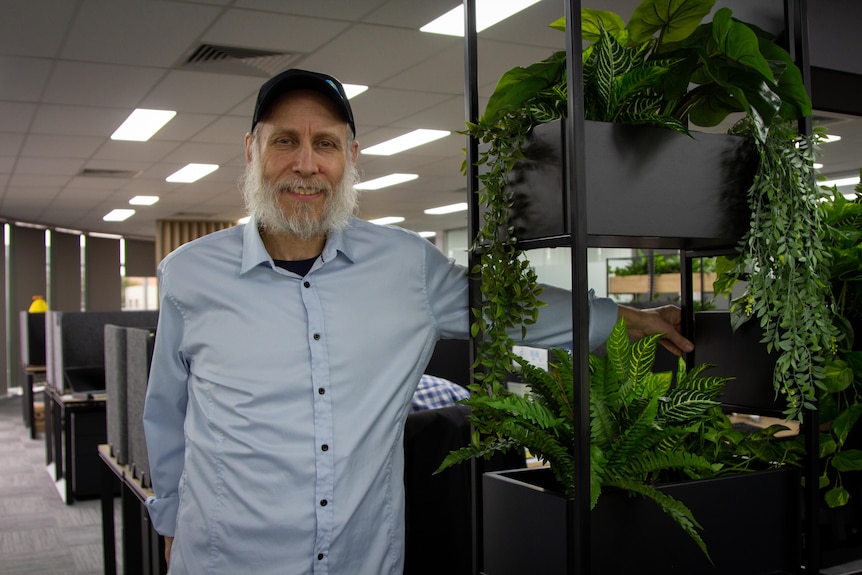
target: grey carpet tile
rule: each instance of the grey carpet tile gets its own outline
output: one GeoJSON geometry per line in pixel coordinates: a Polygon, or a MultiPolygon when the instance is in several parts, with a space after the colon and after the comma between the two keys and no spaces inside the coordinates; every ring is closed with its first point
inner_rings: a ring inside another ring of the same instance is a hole
{"type": "Polygon", "coordinates": [[[18,553],[11,555],[4,554],[0,556],[0,573],[7,575],[81,575],[76,571],[72,554],[67,550],[44,550],[36,553],[18,553]]]}
{"type": "MultiPolygon", "coordinates": [[[[23,424],[20,397],[0,398],[0,575],[99,575],[103,574],[101,505],[99,500],[76,501],[70,506],[63,502],[48,471],[44,435],[40,433],[36,439],[30,439],[29,431],[23,424]]],[[[115,502],[115,517],[119,518],[119,498],[115,502]]]]}
{"type": "Polygon", "coordinates": [[[9,531],[0,532],[0,554],[5,555],[14,553],[16,554],[21,553],[28,554],[34,552],[42,551],[60,548],[62,544],[62,536],[61,532],[63,528],[57,527],[51,527],[46,529],[29,529],[9,532],[9,531]]]}
{"type": "Polygon", "coordinates": [[[13,490],[5,487],[0,491],[0,524],[4,522],[8,516],[38,516],[50,514],[58,507],[41,493],[34,494],[28,493],[24,493],[18,496],[10,495],[6,494],[13,490]]]}
{"type": "Polygon", "coordinates": [[[98,544],[80,545],[72,547],[70,549],[77,572],[96,571],[102,569],[103,565],[101,538],[98,544]]]}

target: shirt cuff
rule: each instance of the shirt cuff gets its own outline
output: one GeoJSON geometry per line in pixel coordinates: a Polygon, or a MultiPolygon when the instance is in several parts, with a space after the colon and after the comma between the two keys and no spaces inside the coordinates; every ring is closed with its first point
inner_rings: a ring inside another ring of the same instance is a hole
{"type": "Polygon", "coordinates": [[[146,504],[152,524],[155,529],[160,535],[168,537],[174,537],[176,526],[176,518],[178,510],[179,497],[158,498],[151,496],[146,499],[146,504]]]}

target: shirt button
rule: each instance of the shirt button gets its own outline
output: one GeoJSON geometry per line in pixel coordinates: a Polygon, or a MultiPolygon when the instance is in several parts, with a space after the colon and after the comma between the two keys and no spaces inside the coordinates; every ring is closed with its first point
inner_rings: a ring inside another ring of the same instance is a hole
{"type": "Polygon", "coordinates": [[[311,284],[307,281],[306,280],[303,284],[303,285],[305,288],[309,288],[311,284]]]}
{"type": "Polygon", "coordinates": [[[319,560],[322,560],[324,558],[324,554],[323,553],[319,553],[317,556],[318,561],[319,560]]]}
{"type": "Polygon", "coordinates": [[[324,395],[325,393],[325,389],[322,387],[318,389],[318,393],[321,395],[324,395]]]}
{"type": "Polygon", "coordinates": [[[316,333],[312,335],[314,340],[319,340],[321,336],[320,335],[319,333],[316,333]]]}
{"type": "Polygon", "coordinates": [[[328,504],[328,501],[325,499],[324,499],[320,501],[320,505],[324,507],[328,504]]]}
{"type": "Polygon", "coordinates": [[[328,451],[329,447],[327,444],[323,444],[321,447],[321,450],[325,452],[328,451]]]}

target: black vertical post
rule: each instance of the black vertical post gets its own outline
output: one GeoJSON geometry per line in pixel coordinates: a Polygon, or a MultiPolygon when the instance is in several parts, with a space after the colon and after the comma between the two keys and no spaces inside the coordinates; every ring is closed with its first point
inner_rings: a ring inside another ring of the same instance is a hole
{"type": "MultiPolygon", "coordinates": [[[[802,528],[804,545],[803,550],[803,561],[806,573],[819,573],[821,560],[819,521],[820,507],[819,479],[820,473],[819,446],[819,412],[815,410],[807,410],[803,413],[802,430],[804,437],[806,456],[803,472],[805,483],[803,494],[805,518],[802,528]]],[[[788,49],[792,59],[801,71],[804,86],[811,97],[811,75],[810,71],[807,0],[785,0],[785,22],[788,38],[788,49]]],[[[810,116],[799,119],[798,124],[799,132],[806,135],[812,135],[812,120],[810,116]]]]}
{"type": "Polygon", "coordinates": [[[568,100],[568,113],[566,135],[565,177],[569,202],[569,228],[571,232],[573,345],[574,391],[578,404],[574,414],[575,441],[573,454],[575,465],[573,515],[570,519],[571,544],[568,548],[567,569],[569,574],[589,575],[590,571],[590,464],[589,367],[588,363],[589,345],[589,321],[587,267],[587,230],[583,85],[582,45],[580,0],[565,0],[568,100]]]}
{"type": "MultiPolygon", "coordinates": [[[[464,33],[465,117],[468,122],[475,123],[479,118],[477,44],[475,0],[463,0],[464,12],[464,33]]],[[[471,463],[472,573],[477,575],[482,571],[484,562],[482,544],[482,491],[481,484],[483,469],[482,461],[473,458],[471,463]]],[[[467,135],[466,156],[468,206],[468,241],[474,242],[480,226],[480,212],[478,200],[478,141],[474,137],[467,135]]],[[[471,277],[469,287],[470,310],[480,308],[481,291],[478,280],[471,277]]],[[[468,269],[472,270],[478,262],[479,257],[474,250],[468,250],[468,269]]],[[[477,354],[477,345],[475,337],[470,345],[470,363],[474,366],[477,354]]]]}

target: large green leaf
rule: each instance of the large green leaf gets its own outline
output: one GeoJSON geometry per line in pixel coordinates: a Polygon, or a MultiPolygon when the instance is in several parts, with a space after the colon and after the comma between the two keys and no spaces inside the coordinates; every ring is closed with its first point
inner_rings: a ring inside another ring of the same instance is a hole
{"type": "MultiPolygon", "coordinates": [[[[598,40],[602,29],[611,34],[615,35],[626,28],[625,24],[621,17],[615,13],[608,11],[597,10],[588,8],[581,9],[581,16],[582,36],[584,40],[594,42],[598,40]]],[[[562,19],[562,30],[565,25],[564,18],[555,22],[552,26],[556,28],[561,29],[559,25],[562,19]]]]}
{"type": "MultiPolygon", "coordinates": [[[[780,97],[782,101],[781,116],[788,120],[794,120],[801,117],[810,116],[812,112],[812,105],[807,91],[804,85],[800,69],[796,66],[788,52],[770,40],[759,38],[759,51],[768,62],[779,62],[783,64],[781,74],[777,76],[777,85],[774,90],[780,97]]],[[[773,69],[776,65],[770,64],[773,69]]]]}
{"type": "Polygon", "coordinates": [[[691,34],[713,7],[715,0],[644,0],[636,9],[629,21],[628,29],[632,42],[639,43],[651,37],[658,31],[665,42],[675,42],[683,40],[691,34]]]}
{"type": "Polygon", "coordinates": [[[528,100],[538,93],[560,82],[565,72],[565,51],[554,54],[545,60],[533,64],[527,67],[515,67],[502,75],[489,101],[482,119],[483,123],[494,124],[502,118],[508,111],[520,108],[528,100]]]}
{"type": "Polygon", "coordinates": [[[862,404],[858,403],[854,403],[838,415],[833,422],[832,427],[832,431],[839,445],[843,445],[852,429],[862,414],[862,404]]]}
{"type": "Polygon", "coordinates": [[[732,19],[730,8],[721,8],[713,17],[713,41],[718,52],[731,61],[752,70],[756,71],[766,80],[774,85],[775,81],[772,70],[760,50],[760,42],[754,31],[745,24],[732,19]]]}
{"type": "Polygon", "coordinates": [[[855,449],[845,449],[832,456],[831,463],[835,469],[842,472],[849,471],[858,471],[862,470],[862,451],[855,449]]]}

